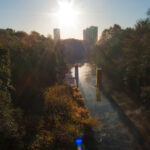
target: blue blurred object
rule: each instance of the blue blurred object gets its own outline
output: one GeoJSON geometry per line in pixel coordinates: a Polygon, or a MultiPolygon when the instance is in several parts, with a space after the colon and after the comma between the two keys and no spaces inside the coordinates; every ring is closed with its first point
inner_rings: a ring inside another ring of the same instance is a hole
{"type": "Polygon", "coordinates": [[[76,144],[78,145],[82,145],[83,140],[80,138],[79,138],[75,140],[76,144]]]}

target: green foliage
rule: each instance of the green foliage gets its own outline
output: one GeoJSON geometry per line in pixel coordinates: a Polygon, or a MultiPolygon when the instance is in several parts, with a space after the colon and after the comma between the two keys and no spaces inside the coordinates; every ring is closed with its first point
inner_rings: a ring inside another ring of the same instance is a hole
{"type": "Polygon", "coordinates": [[[95,59],[96,64],[102,67],[103,69],[117,85],[121,88],[126,90],[127,89],[133,93],[144,103],[145,101],[149,104],[148,100],[149,96],[148,91],[150,84],[150,50],[149,44],[150,42],[150,21],[147,17],[147,19],[140,20],[138,21],[133,29],[129,28],[122,30],[119,25],[115,25],[109,29],[105,30],[104,31],[98,46],[95,49],[95,55],[93,59],[94,60],[95,59]]]}
{"type": "Polygon", "coordinates": [[[36,136],[33,142],[29,148],[29,150],[47,150],[54,149],[53,141],[54,143],[53,138],[52,134],[51,136],[52,133],[48,131],[44,130],[45,131],[40,131],[36,136]]]}
{"type": "Polygon", "coordinates": [[[72,90],[69,86],[65,85],[57,86],[59,85],[48,88],[44,93],[44,114],[42,120],[41,119],[38,125],[37,131],[37,133],[33,139],[31,144],[29,147],[29,149],[33,150],[37,149],[42,150],[55,149],[59,150],[63,149],[65,150],[76,149],[76,146],[74,142],[75,138],[78,137],[78,136],[81,131],[84,132],[85,128],[85,126],[91,128],[97,124],[98,122],[92,118],[90,118],[86,109],[82,106],[78,104],[76,100],[72,95],[72,90]]]}
{"type": "MultiPolygon", "coordinates": [[[[11,77],[12,83],[16,91],[12,93],[13,99],[14,99],[13,103],[18,107],[19,107],[25,111],[25,113],[37,113],[42,105],[41,91],[49,86],[53,85],[57,82],[61,83],[62,82],[64,78],[64,74],[66,70],[66,66],[64,61],[63,59],[63,55],[62,51],[63,49],[62,44],[58,47],[51,38],[44,37],[44,36],[34,31],[29,35],[25,32],[21,31],[16,32],[11,29],[3,30],[1,28],[0,33],[0,46],[6,48],[10,50],[11,65],[9,69],[11,69],[12,75],[11,77]],[[34,105],[38,106],[37,105],[37,101],[39,105],[39,106],[35,108],[34,105]]],[[[5,76],[4,71],[1,75],[2,81],[5,76]]]]}
{"type": "Polygon", "coordinates": [[[27,150],[25,149],[34,150],[47,150],[51,149],[64,150],[77,149],[74,140],[80,133],[86,131],[85,126],[91,129],[97,122],[89,117],[87,109],[84,106],[83,100],[72,95],[73,91],[70,86],[62,85],[64,78],[66,69],[66,65],[65,61],[76,60],[81,60],[83,57],[83,48],[81,42],[77,41],[73,41],[73,50],[70,49],[70,55],[67,54],[66,48],[63,42],[59,42],[55,43],[50,37],[45,37],[34,31],[30,34],[20,31],[16,32],[12,29],[0,30],[0,117],[0,149],[5,150],[27,150]],[[69,60],[64,60],[64,56],[71,56],[69,60]],[[76,52],[76,48],[79,48],[76,52]]]}
{"type": "Polygon", "coordinates": [[[62,43],[64,46],[64,53],[65,59],[68,64],[72,64],[83,61],[85,58],[85,52],[84,43],[83,45],[82,41],[73,39],[70,39],[62,41],[62,43]]]}
{"type": "Polygon", "coordinates": [[[142,87],[141,90],[141,98],[143,99],[143,103],[150,105],[150,86],[144,86],[146,87],[142,87]]]}
{"type": "Polygon", "coordinates": [[[21,130],[21,124],[19,128],[18,123],[21,113],[20,110],[16,109],[13,108],[11,103],[12,101],[10,91],[12,90],[11,81],[10,63],[9,50],[7,49],[0,49],[0,117],[0,147],[2,150],[13,149],[17,149],[21,148],[21,143],[20,141],[22,137],[23,133],[24,132],[20,132],[21,130]]]}
{"type": "Polygon", "coordinates": [[[22,31],[15,32],[14,30],[10,29],[5,29],[7,30],[0,29],[0,117],[0,149],[4,150],[10,149],[14,150],[21,149],[26,149],[31,146],[34,150],[36,144],[41,146],[39,149],[45,148],[41,145],[47,143],[48,146],[51,142],[51,135],[49,135],[49,130],[43,131],[38,131],[38,126],[45,114],[44,99],[43,92],[47,87],[55,84],[59,81],[60,84],[63,80],[66,67],[63,59],[63,55],[61,46],[55,51],[56,46],[54,42],[51,38],[47,38],[40,34],[36,32],[32,32],[30,35],[22,31]],[[35,143],[30,145],[31,141],[35,138],[35,143]],[[41,143],[43,138],[45,138],[45,143],[41,143]],[[62,75],[57,76],[62,70],[62,75]]]}

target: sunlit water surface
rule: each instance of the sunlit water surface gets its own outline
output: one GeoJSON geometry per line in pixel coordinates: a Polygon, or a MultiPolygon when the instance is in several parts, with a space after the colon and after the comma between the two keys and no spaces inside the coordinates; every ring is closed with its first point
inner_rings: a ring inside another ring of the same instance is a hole
{"type": "MultiPolygon", "coordinates": [[[[130,125],[126,119],[122,114],[119,109],[113,101],[108,98],[101,92],[96,88],[96,68],[93,66],[87,63],[86,62],[83,66],[79,67],[79,87],[83,96],[85,100],[85,104],[89,111],[92,116],[97,116],[100,120],[102,123],[102,129],[100,132],[96,132],[96,137],[98,141],[99,137],[101,138],[101,143],[98,144],[98,149],[103,150],[127,150],[142,149],[139,145],[137,140],[131,131],[130,126],[130,125]]],[[[74,68],[72,68],[71,73],[72,71],[72,75],[74,78],[74,68]]]]}

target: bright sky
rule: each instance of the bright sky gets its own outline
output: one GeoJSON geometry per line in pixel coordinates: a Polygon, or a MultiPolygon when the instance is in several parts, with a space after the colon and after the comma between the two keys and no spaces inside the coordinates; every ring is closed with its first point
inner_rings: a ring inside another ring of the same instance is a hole
{"type": "Polygon", "coordinates": [[[45,35],[53,34],[53,28],[61,28],[61,38],[75,38],[82,39],[83,29],[88,27],[94,25],[99,27],[99,36],[105,28],[108,28],[114,24],[120,24],[123,28],[128,27],[133,27],[137,20],[141,19],[146,17],[146,13],[150,5],[150,0],[74,0],[73,4],[65,2],[60,3],[60,1],[72,1],[70,0],[0,0],[0,28],[12,28],[16,30],[21,30],[25,31],[29,33],[33,30],[45,35]]]}

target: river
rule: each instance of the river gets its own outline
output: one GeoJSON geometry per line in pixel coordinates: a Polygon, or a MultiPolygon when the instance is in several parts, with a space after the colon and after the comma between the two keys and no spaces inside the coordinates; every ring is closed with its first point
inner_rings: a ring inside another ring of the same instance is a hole
{"type": "MultiPolygon", "coordinates": [[[[85,104],[88,109],[91,116],[95,116],[98,117],[102,124],[102,128],[100,132],[95,132],[95,137],[98,139],[100,136],[100,143],[97,143],[98,147],[98,150],[139,150],[143,149],[141,145],[139,143],[139,136],[137,132],[132,125],[128,119],[116,104],[101,91],[99,91],[96,87],[96,70],[95,66],[85,63],[85,64],[79,67],[79,88],[85,100],[85,104]]],[[[74,68],[71,69],[72,75],[74,78],[74,68]]]]}

